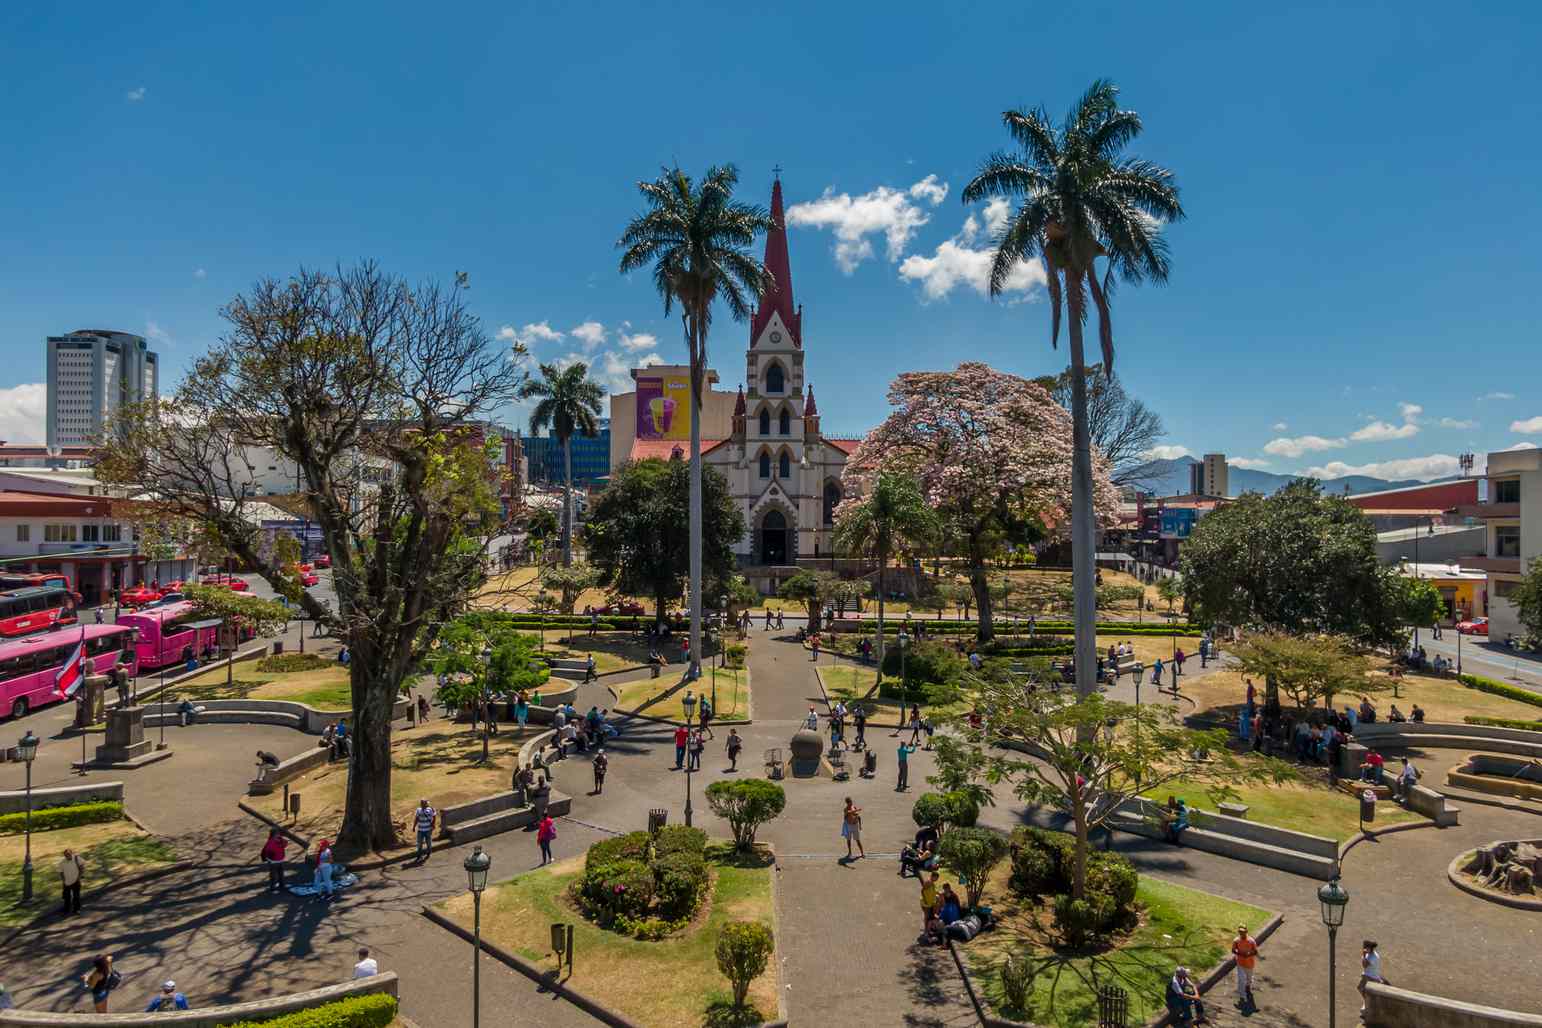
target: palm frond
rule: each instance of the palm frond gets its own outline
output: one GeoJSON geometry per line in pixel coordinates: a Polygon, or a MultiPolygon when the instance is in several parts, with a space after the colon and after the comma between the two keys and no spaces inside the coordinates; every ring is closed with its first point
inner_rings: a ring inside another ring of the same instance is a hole
{"type": "Polygon", "coordinates": [[[1087,279],[1091,295],[1098,311],[1099,335],[1105,374],[1111,377],[1112,373],[1114,354],[1110,308],[1106,296],[1095,273],[1088,273],[1087,279]]]}
{"type": "Polygon", "coordinates": [[[1032,196],[1046,187],[1049,181],[1040,170],[1024,162],[1018,157],[1001,152],[997,152],[987,157],[974,177],[965,187],[961,195],[961,201],[966,204],[997,196],[1009,197],[1032,196]]]}
{"type": "Polygon", "coordinates": [[[1002,120],[1009,133],[1023,150],[1029,163],[1045,169],[1052,168],[1061,162],[1062,151],[1051,121],[1046,111],[1041,107],[1031,111],[1011,110],[1003,112],[1002,120]]]}

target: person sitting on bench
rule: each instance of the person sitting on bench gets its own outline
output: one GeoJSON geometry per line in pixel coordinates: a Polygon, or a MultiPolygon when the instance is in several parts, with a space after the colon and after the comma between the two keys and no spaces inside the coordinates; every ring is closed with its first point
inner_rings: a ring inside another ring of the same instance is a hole
{"type": "Polygon", "coordinates": [[[936,867],[939,839],[937,829],[933,826],[925,826],[916,833],[913,845],[904,847],[900,855],[900,876],[904,877],[909,873],[920,877],[922,872],[936,867]]]}

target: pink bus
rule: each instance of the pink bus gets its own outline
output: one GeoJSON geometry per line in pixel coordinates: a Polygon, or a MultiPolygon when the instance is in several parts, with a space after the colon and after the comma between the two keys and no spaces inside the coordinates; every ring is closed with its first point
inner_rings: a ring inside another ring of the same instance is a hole
{"type": "MultiPolygon", "coordinates": [[[[68,659],[81,638],[80,629],[64,629],[19,640],[0,643],[0,710],[7,710],[12,718],[24,717],[30,710],[58,700],[55,690],[55,674],[68,659]]],[[[107,673],[121,654],[129,660],[132,673],[138,674],[130,629],[121,625],[88,625],[84,627],[88,673],[107,673]]]]}
{"type": "Polygon", "coordinates": [[[136,649],[140,666],[148,671],[183,662],[187,648],[202,662],[206,648],[219,649],[218,630],[222,619],[198,616],[192,603],[185,601],[172,602],[148,607],[118,617],[117,624],[138,630],[136,649]]]}

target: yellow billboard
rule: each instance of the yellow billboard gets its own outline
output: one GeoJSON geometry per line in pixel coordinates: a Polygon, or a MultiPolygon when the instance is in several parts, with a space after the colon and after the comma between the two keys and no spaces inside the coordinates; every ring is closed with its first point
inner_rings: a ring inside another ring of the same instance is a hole
{"type": "Polygon", "coordinates": [[[688,440],[690,431],[690,382],[687,374],[639,375],[637,379],[636,438],[652,440],[688,440]]]}

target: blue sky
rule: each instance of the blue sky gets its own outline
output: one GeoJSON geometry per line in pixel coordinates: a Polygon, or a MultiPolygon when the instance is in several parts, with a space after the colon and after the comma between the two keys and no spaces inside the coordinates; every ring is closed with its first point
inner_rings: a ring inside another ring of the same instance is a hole
{"type": "MultiPolygon", "coordinates": [[[[1542,206],[1537,203],[1540,8],[1512,3],[1479,11],[1427,5],[1058,4],[975,6],[822,4],[593,6],[460,3],[447,8],[379,2],[241,5],[12,3],[0,10],[0,264],[0,438],[42,437],[43,336],[78,327],[111,327],[150,335],[174,372],[220,333],[218,306],[259,276],[369,255],[409,278],[470,272],[474,304],[490,329],[525,336],[542,358],[586,353],[609,381],[649,354],[674,363],[684,351],[646,277],[619,278],[613,240],[639,206],[633,183],[667,164],[737,163],[747,198],[767,203],[774,164],[795,207],[791,246],[809,364],[827,431],[857,432],[883,417],[885,385],[899,371],[979,359],[1025,375],[1052,372],[1065,360],[1048,346],[1047,308],[1030,280],[1008,303],[985,301],[974,285],[997,211],[964,208],[957,196],[981,157],[1006,143],[998,112],[1041,102],[1058,114],[1098,75],[1113,78],[1147,125],[1132,151],[1176,169],[1190,219],[1170,230],[1175,274],[1167,288],[1121,288],[1114,316],[1121,377],[1166,418],[1169,447],[1225,452],[1282,473],[1315,467],[1421,478],[1454,470],[1455,455],[1542,440],[1535,284],[1542,279],[1542,206]]],[[[747,329],[718,319],[712,361],[730,389],[740,379],[747,329]]]]}

